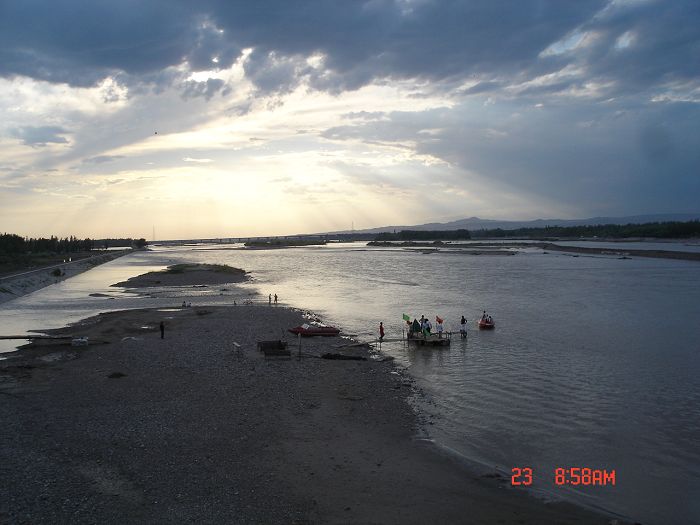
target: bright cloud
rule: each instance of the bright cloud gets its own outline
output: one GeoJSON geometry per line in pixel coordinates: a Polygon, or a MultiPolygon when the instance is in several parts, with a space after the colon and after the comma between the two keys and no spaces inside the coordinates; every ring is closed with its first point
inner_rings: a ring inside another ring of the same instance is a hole
{"type": "Polygon", "coordinates": [[[59,4],[43,1],[4,5],[0,26],[0,215],[4,230],[30,235],[62,234],[147,236],[153,223],[164,238],[280,234],[402,223],[407,224],[476,215],[497,218],[569,217],[698,211],[700,73],[696,70],[700,17],[696,2],[526,0],[522,2],[466,1],[268,2],[264,10],[242,2],[155,1],[142,6],[113,3],[59,4]],[[63,31],[69,20],[74,31],[63,31]]]}

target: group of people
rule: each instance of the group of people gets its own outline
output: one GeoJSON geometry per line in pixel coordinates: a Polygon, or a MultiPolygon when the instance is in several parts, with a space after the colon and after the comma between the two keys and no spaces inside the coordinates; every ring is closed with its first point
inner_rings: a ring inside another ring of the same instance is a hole
{"type": "MultiPolygon", "coordinates": [[[[271,305],[272,305],[273,298],[272,294],[269,294],[268,299],[268,304],[271,305]]],[[[274,303],[275,305],[278,304],[278,298],[277,294],[274,294],[274,303]]]]}
{"type": "MultiPolygon", "coordinates": [[[[425,337],[430,336],[433,332],[433,325],[431,321],[422,314],[420,320],[415,318],[412,322],[408,320],[406,322],[409,337],[415,337],[418,333],[425,337]]],[[[467,330],[468,322],[463,314],[460,320],[460,335],[463,339],[467,337],[467,330]]],[[[444,329],[443,319],[436,315],[435,320],[436,323],[435,328],[438,337],[442,337],[444,329]]],[[[385,330],[382,322],[379,323],[379,340],[383,340],[385,334],[385,330]]],[[[493,322],[492,317],[484,311],[482,315],[481,319],[489,323],[493,322]]],[[[405,314],[403,319],[409,319],[405,314]]]]}
{"type": "MultiPolygon", "coordinates": [[[[424,336],[430,336],[434,327],[429,319],[422,315],[420,320],[414,318],[413,322],[407,321],[408,329],[409,333],[414,334],[421,334],[424,336]]],[[[463,339],[467,337],[467,328],[468,322],[464,315],[462,315],[460,321],[460,335],[463,339]]],[[[436,316],[436,334],[441,338],[444,330],[444,321],[438,316],[436,316]]]]}
{"type": "Polygon", "coordinates": [[[191,307],[192,305],[192,303],[190,302],[186,302],[184,300],[181,306],[182,308],[191,307]]]}
{"type": "MultiPolygon", "coordinates": [[[[408,333],[417,334],[419,333],[426,337],[432,334],[433,330],[433,325],[431,321],[422,314],[420,320],[414,318],[413,322],[407,321],[408,333]]],[[[444,321],[439,316],[435,316],[435,330],[439,337],[442,337],[444,329],[444,321]]]]}

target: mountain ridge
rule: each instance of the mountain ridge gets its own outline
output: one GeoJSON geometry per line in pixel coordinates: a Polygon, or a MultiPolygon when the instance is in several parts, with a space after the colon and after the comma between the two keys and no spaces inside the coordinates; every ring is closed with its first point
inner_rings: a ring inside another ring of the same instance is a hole
{"type": "Polygon", "coordinates": [[[434,222],[415,225],[395,225],[357,230],[345,230],[325,232],[331,234],[366,233],[376,233],[406,230],[442,230],[447,231],[461,229],[475,230],[492,229],[514,230],[520,228],[542,228],[550,226],[590,226],[608,224],[624,225],[629,224],[640,224],[658,222],[683,222],[695,220],[700,220],[700,213],[685,213],[683,214],[656,214],[615,217],[594,217],[582,219],[538,219],[521,221],[490,219],[482,219],[478,217],[471,217],[442,223],[434,222]]]}

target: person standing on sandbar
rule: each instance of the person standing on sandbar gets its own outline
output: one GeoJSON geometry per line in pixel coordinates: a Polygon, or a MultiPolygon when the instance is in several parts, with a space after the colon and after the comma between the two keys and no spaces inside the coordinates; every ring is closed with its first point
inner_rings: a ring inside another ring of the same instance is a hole
{"type": "Polygon", "coordinates": [[[163,321],[160,322],[160,327],[161,339],[164,339],[165,326],[163,321]]]}
{"type": "Polygon", "coordinates": [[[278,302],[278,298],[277,294],[274,294],[274,303],[276,306],[278,302]]]}

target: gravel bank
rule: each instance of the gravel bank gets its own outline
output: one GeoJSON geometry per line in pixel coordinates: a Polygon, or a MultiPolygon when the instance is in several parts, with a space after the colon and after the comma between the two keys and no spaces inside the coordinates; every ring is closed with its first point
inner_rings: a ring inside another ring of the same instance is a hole
{"type": "Polygon", "coordinates": [[[339,348],[348,342],[340,337],[302,340],[303,358],[297,359],[296,339],[285,330],[302,322],[301,313],[272,305],[115,312],[87,320],[83,325],[62,330],[109,343],[80,348],[63,346],[34,347],[1,364],[0,381],[0,522],[17,523],[468,523],[607,524],[610,519],[566,504],[545,504],[520,491],[509,489],[507,480],[469,470],[437,452],[430,443],[417,439],[418,419],[406,401],[413,391],[412,381],[394,368],[392,361],[347,361],[319,359],[327,351],[370,357],[367,348],[339,348]],[[289,339],[293,359],[266,359],[256,348],[257,340],[289,339]],[[158,324],[165,321],[165,338],[161,340],[158,324]]]}

